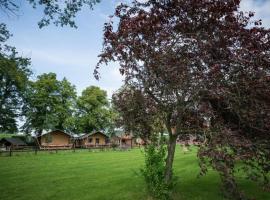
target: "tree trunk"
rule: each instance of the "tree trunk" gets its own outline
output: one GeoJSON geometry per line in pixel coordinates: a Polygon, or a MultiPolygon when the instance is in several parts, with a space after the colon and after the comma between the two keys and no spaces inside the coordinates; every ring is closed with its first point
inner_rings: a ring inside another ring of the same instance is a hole
{"type": "Polygon", "coordinates": [[[176,142],[177,137],[174,135],[170,135],[170,136],[167,149],[168,151],[167,158],[166,158],[165,175],[165,182],[166,184],[170,184],[172,180],[172,172],[174,156],[175,152],[176,142]]]}

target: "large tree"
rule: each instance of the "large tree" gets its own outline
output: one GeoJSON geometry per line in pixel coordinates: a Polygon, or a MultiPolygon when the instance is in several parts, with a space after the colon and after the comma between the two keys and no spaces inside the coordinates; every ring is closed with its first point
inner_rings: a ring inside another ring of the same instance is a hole
{"type": "Polygon", "coordinates": [[[106,91],[103,90],[98,87],[94,86],[90,86],[83,90],[82,95],[78,97],[77,104],[77,112],[76,116],[77,128],[79,132],[88,133],[93,131],[94,130],[99,130],[104,129],[109,127],[110,123],[110,115],[111,113],[109,107],[109,103],[107,97],[106,91]]]}
{"type": "Polygon", "coordinates": [[[29,76],[31,75],[31,71],[28,67],[30,63],[29,59],[18,56],[15,48],[10,46],[5,43],[11,35],[4,24],[0,24],[0,132],[4,132],[13,133],[18,131],[16,121],[20,114],[20,109],[24,99],[24,95],[25,91],[28,81],[29,76]]]}
{"type": "MultiPolygon", "coordinates": [[[[144,97],[154,102],[150,106],[155,108],[161,116],[169,134],[168,150],[166,162],[165,182],[170,184],[172,177],[172,167],[177,137],[179,134],[188,132],[195,127],[199,127],[199,123],[194,123],[194,118],[197,117],[195,103],[201,85],[196,82],[199,78],[197,74],[197,67],[193,62],[186,59],[182,59],[182,55],[189,56],[195,48],[192,44],[192,40],[182,38],[177,29],[177,21],[180,16],[172,13],[165,7],[166,3],[162,4],[155,1],[144,4],[134,2],[131,7],[123,4],[117,7],[115,14],[120,20],[117,30],[114,32],[112,22],[105,24],[104,31],[104,51],[101,55],[100,63],[106,63],[109,61],[118,61],[120,64],[120,72],[125,75],[125,82],[144,94],[144,97]],[[148,7],[153,7],[150,11],[148,7]]],[[[143,117],[145,112],[138,113],[143,117]]],[[[150,110],[154,110],[151,108],[144,108],[150,110]]]]}
{"type": "MultiPolygon", "coordinates": [[[[233,176],[236,160],[240,159],[251,169],[257,168],[256,174],[262,174],[266,184],[269,170],[269,149],[267,145],[269,141],[269,49],[269,31],[259,26],[261,21],[255,22],[251,21],[252,13],[245,13],[238,11],[240,0],[193,0],[189,1],[181,0],[166,0],[162,1],[150,0],[143,3],[136,1],[130,6],[122,4],[116,8],[114,17],[118,18],[119,22],[116,30],[112,20],[104,26],[104,47],[95,75],[99,78],[98,69],[100,64],[112,61],[118,61],[120,65],[120,72],[125,75],[125,82],[143,93],[146,98],[155,102],[154,106],[162,116],[170,136],[168,146],[167,164],[165,182],[171,182],[172,168],[176,138],[179,134],[193,132],[199,133],[204,131],[207,135],[199,155],[202,160],[206,157],[210,158],[212,167],[219,171],[225,187],[232,189],[229,193],[236,199],[244,198],[236,189],[236,184],[233,176]],[[210,128],[206,131],[202,129],[205,123],[210,128]]],[[[143,116],[144,112],[138,113],[143,116]]]]}
{"type": "Polygon", "coordinates": [[[67,119],[71,116],[73,112],[76,95],[75,87],[69,82],[65,78],[61,81],[57,80],[56,74],[52,73],[44,74],[38,76],[36,81],[31,82],[27,91],[26,103],[23,108],[23,113],[26,119],[26,121],[23,127],[26,132],[33,130],[40,134],[44,130],[54,129],[58,129],[65,130],[65,123],[67,119]]]}
{"type": "Polygon", "coordinates": [[[70,83],[65,77],[62,81],[59,81],[59,98],[60,104],[58,104],[57,109],[58,124],[54,127],[61,130],[67,130],[67,119],[68,119],[74,115],[76,107],[76,90],[75,86],[70,83]]]}

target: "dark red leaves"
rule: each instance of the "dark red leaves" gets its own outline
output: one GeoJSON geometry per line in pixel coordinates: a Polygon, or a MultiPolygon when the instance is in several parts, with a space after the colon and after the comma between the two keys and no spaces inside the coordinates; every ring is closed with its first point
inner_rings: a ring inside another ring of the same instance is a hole
{"type": "Polygon", "coordinates": [[[125,74],[125,82],[136,92],[130,94],[131,90],[119,94],[118,105],[125,118],[125,122],[130,126],[136,124],[137,131],[145,129],[144,134],[149,134],[152,129],[153,117],[160,113],[160,121],[168,127],[176,127],[177,134],[184,132],[205,133],[205,139],[199,153],[202,168],[205,172],[204,164],[209,161],[210,165],[220,172],[224,185],[233,188],[230,193],[235,196],[240,195],[238,199],[242,198],[237,189],[233,174],[235,162],[240,160],[244,163],[243,167],[254,169],[254,162],[256,162],[257,175],[267,179],[264,175],[270,171],[270,149],[265,147],[270,143],[269,129],[270,125],[270,84],[269,80],[270,66],[270,30],[259,27],[262,21],[251,22],[254,12],[245,13],[238,11],[240,0],[216,0],[162,1],[152,0],[145,4],[135,3],[130,6],[122,5],[116,8],[115,16],[119,19],[118,29],[114,31],[111,24],[105,24],[104,31],[104,51],[100,56],[100,64],[118,60],[121,66],[121,74],[125,74]],[[205,124],[210,127],[205,131],[205,124]],[[134,95],[137,91],[141,95],[134,95]]]}

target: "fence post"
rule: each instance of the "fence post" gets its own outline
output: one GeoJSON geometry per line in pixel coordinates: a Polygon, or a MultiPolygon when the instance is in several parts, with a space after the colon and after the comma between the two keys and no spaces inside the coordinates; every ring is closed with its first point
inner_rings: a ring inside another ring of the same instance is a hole
{"type": "Polygon", "coordinates": [[[9,153],[10,158],[12,155],[12,149],[11,146],[9,150],[10,150],[9,153]]]}

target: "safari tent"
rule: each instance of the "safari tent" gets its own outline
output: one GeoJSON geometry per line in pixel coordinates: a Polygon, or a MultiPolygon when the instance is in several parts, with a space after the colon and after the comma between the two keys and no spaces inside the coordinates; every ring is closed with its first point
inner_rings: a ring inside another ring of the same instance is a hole
{"type": "Polygon", "coordinates": [[[107,146],[109,143],[109,139],[107,135],[100,131],[96,131],[91,133],[85,134],[84,134],[80,136],[76,139],[76,147],[87,148],[92,147],[96,147],[107,146]]]}
{"type": "Polygon", "coordinates": [[[54,131],[45,132],[38,136],[37,139],[38,144],[41,150],[42,149],[71,149],[73,146],[74,142],[73,142],[74,140],[71,134],[65,132],[60,130],[52,130],[54,131]]]}
{"type": "Polygon", "coordinates": [[[2,138],[0,141],[0,148],[2,149],[9,150],[10,148],[13,149],[18,149],[26,147],[27,145],[24,141],[19,138],[2,138]]]}

